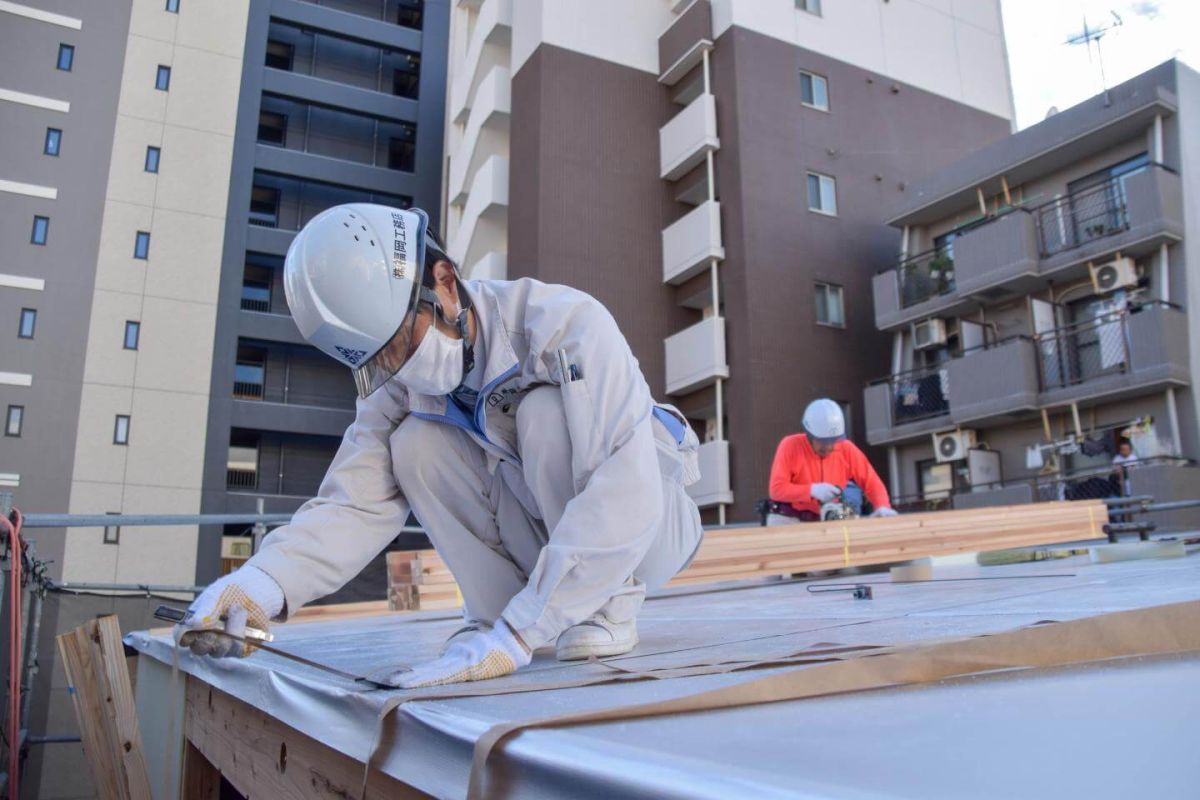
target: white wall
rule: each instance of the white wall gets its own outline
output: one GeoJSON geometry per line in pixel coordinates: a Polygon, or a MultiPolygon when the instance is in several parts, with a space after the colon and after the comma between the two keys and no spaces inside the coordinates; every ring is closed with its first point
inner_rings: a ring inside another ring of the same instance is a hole
{"type": "MultiPolygon", "coordinates": [[[[199,513],[219,275],[249,0],[181,4],[180,14],[166,12],[162,0],[133,0],[112,154],[96,154],[110,160],[86,356],[69,513],[199,513]],[[128,319],[142,323],[138,350],[124,350],[124,327],[128,319]],[[113,444],[115,416],[131,416],[129,445],[113,444]],[[148,260],[133,258],[135,236],[138,230],[151,232],[148,260]],[[162,147],[158,174],[144,172],[146,145],[162,147]],[[172,67],[169,92],[153,88],[159,64],[172,67]]],[[[63,567],[64,580],[191,584],[194,580],[198,530],[194,527],[124,527],[117,545],[103,543],[102,529],[79,529],[67,538],[63,567]]]]}
{"type": "Polygon", "coordinates": [[[541,43],[550,44],[597,58],[658,74],[658,38],[676,17],[671,11],[674,0],[546,0],[518,0],[514,3],[512,69],[514,75],[541,43]]]}
{"type": "Polygon", "coordinates": [[[713,0],[714,38],[735,25],[826,55],[1011,120],[1015,114],[998,0],[824,0],[822,17],[797,9],[794,0],[713,0]]]}

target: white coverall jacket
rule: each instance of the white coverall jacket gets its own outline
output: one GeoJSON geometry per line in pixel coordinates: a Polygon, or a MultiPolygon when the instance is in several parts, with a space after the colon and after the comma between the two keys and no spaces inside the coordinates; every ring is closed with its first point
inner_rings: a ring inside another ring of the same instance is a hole
{"type": "Polygon", "coordinates": [[[683,488],[698,479],[697,437],[673,408],[655,405],[638,363],[608,310],[587,294],[562,286],[525,280],[465,282],[485,344],[486,366],[473,420],[448,398],[411,393],[394,378],[367,398],[358,400],[355,421],[348,429],[315,498],[305,503],[287,525],[273,532],[250,562],[277,580],[292,611],[341,587],[392,541],[405,522],[411,505],[461,587],[468,617],[493,621],[498,612],[535,649],[603,607],[610,618],[635,616],[647,589],[637,572],[643,562],[659,562],[643,582],[656,589],[689,561],[703,536],[697,509],[683,488]],[[468,491],[425,478],[447,463],[476,459],[481,477],[468,491]],[[547,481],[530,477],[532,462],[561,463],[561,502],[553,515],[538,508],[554,501],[536,494],[547,481]],[[543,527],[531,555],[521,558],[506,544],[505,525],[526,526],[543,527]],[[481,516],[468,513],[501,486],[519,501],[481,516]],[[521,403],[530,397],[545,421],[517,423],[521,403]],[[498,608],[482,608],[487,584],[507,585],[498,608]],[[558,354],[562,348],[579,378],[564,377],[558,354]],[[658,544],[666,547],[667,557],[653,553],[658,544]]]}

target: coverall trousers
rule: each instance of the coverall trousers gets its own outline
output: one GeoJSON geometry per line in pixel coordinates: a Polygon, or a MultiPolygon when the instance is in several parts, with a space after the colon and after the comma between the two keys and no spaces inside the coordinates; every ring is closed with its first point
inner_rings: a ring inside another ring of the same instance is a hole
{"type": "MultiPolygon", "coordinates": [[[[504,460],[490,473],[487,454],[463,429],[409,415],[400,423],[392,437],[393,469],[398,483],[415,514],[456,579],[464,602],[464,615],[469,621],[496,622],[511,598],[524,588],[541,552],[573,495],[570,443],[560,387],[544,386],[531,390],[517,407],[516,424],[521,466],[504,460]]],[[[616,623],[636,617],[648,589],[658,589],[686,565],[698,547],[702,534],[698,511],[671,468],[676,443],[661,422],[652,420],[663,477],[663,506],[657,537],[632,574],[621,578],[613,595],[596,597],[595,608],[616,623]]],[[[605,532],[597,531],[597,547],[605,546],[605,532]]]]}

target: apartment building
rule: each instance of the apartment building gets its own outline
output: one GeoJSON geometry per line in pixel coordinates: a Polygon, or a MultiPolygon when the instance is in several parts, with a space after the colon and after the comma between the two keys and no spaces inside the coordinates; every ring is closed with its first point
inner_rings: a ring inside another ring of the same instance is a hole
{"type": "MultiPolygon", "coordinates": [[[[970,507],[1123,494],[1151,495],[1160,500],[1195,498],[1199,493],[1197,396],[1193,388],[1200,323],[1188,311],[1200,298],[1194,264],[1199,263],[1200,147],[1194,133],[1200,120],[1200,74],[1171,61],[975,153],[914,183],[888,222],[902,233],[900,256],[873,277],[876,326],[892,338],[890,373],[872,383],[864,393],[868,441],[888,448],[892,492],[913,507],[970,507]],[[1122,438],[1129,441],[1138,461],[1122,475],[1111,464],[1122,438]]],[[[1193,514],[1158,518],[1162,528],[1200,522],[1193,514]]]]}
{"type": "MultiPolygon", "coordinates": [[[[282,285],[282,260],[296,232],[320,211],[339,203],[362,202],[430,208],[436,224],[441,190],[448,0],[276,0],[251,4],[231,166],[228,219],[224,230],[218,305],[204,443],[202,510],[207,513],[251,513],[261,505],[268,512],[291,512],[314,494],[354,414],[355,391],[350,373],[304,342],[289,315],[282,285]]],[[[215,576],[223,542],[228,557],[231,534],[245,533],[245,526],[202,531],[197,574],[201,582],[215,576]]]]}
{"type": "MultiPolygon", "coordinates": [[[[289,316],[281,283],[282,260],[295,231],[325,207],[353,201],[425,206],[437,214],[441,191],[448,0],[116,0],[106,3],[25,0],[0,3],[0,237],[6,256],[0,267],[0,351],[0,484],[26,512],[185,514],[203,512],[292,511],[314,493],[353,414],[354,388],[347,372],[305,344],[289,316]]],[[[37,547],[55,580],[188,586],[212,580],[221,568],[222,541],[245,528],[113,527],[37,532],[37,547]]],[[[33,724],[71,719],[66,687],[48,655],[42,670],[54,680],[49,700],[38,691],[33,724]]],[[[45,774],[47,796],[80,796],[66,774],[36,752],[30,775],[45,774]]],[[[48,610],[41,628],[50,635],[61,622],[48,610]]]]}
{"type": "Polygon", "coordinates": [[[880,222],[916,179],[1012,132],[1012,105],[999,3],[857,2],[838,0],[617,0],[565,4],[543,0],[458,0],[450,22],[446,143],[446,224],[450,248],[471,277],[533,277],[583,288],[608,305],[629,340],[656,396],[677,403],[702,434],[702,482],[692,489],[709,522],[752,519],[755,500],[765,496],[771,459],[780,437],[798,430],[803,406],[817,396],[833,396],[848,408],[852,436],[863,442],[863,383],[887,368],[888,339],[874,329],[869,302],[873,268],[895,256],[899,235],[880,222]]]}

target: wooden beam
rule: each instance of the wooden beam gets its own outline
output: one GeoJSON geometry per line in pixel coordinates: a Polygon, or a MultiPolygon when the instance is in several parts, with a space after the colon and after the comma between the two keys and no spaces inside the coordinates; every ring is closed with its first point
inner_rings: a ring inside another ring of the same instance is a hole
{"type": "Polygon", "coordinates": [[[117,616],[109,615],[88,622],[76,629],[57,636],[57,643],[71,688],[85,753],[96,780],[98,794],[105,799],[151,800],[149,780],[141,742],[133,696],[117,616]]]}
{"type": "Polygon", "coordinates": [[[984,193],[982,187],[976,186],[978,205],[982,216],[989,216],[984,193]]]}
{"type": "MultiPolygon", "coordinates": [[[[1062,501],[990,508],[954,510],[832,522],[799,523],[780,527],[709,531],[688,568],[671,580],[669,585],[683,585],[901,562],[915,558],[1087,540],[1103,537],[1103,525],[1108,521],[1107,508],[1101,501],[1062,501]]],[[[405,592],[406,607],[415,610],[436,610],[460,607],[462,600],[452,574],[434,551],[423,551],[410,561],[414,566],[407,585],[393,584],[392,593],[405,592]]]]}
{"type": "Polygon", "coordinates": [[[1007,206],[1012,207],[1012,198],[1009,185],[1006,176],[1001,175],[1002,192],[1007,206]]]}
{"type": "MultiPolygon", "coordinates": [[[[260,710],[210,686],[194,676],[188,676],[183,730],[190,747],[242,795],[251,799],[304,798],[315,800],[343,800],[360,797],[364,764],[290,727],[260,710]]],[[[365,800],[391,800],[429,797],[420,791],[377,770],[371,770],[365,800]]]]}

